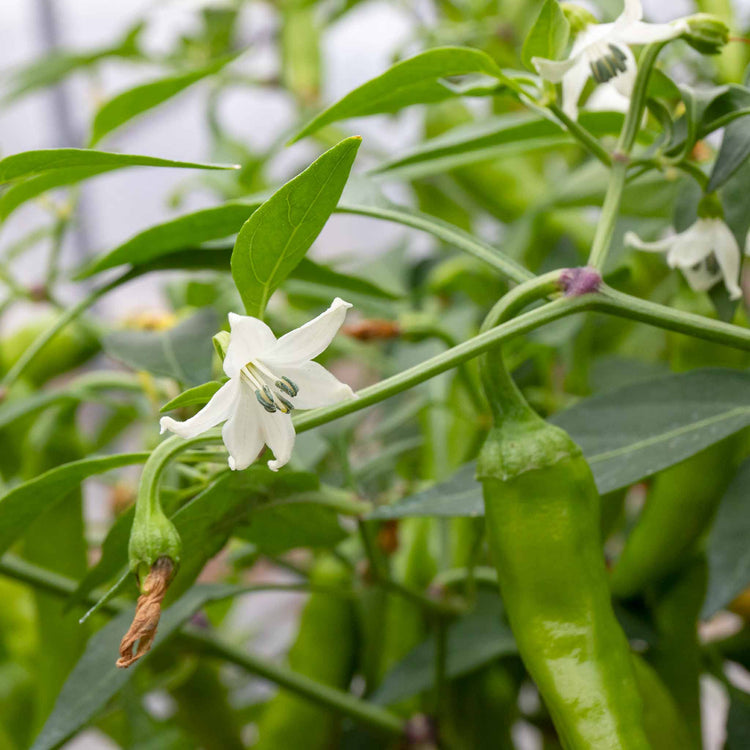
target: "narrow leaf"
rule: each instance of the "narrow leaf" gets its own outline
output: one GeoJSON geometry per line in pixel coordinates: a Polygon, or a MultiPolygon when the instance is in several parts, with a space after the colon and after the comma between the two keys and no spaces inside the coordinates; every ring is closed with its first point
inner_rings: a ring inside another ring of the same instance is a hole
{"type": "Polygon", "coordinates": [[[120,467],[143,462],[148,458],[149,453],[131,453],[100,457],[92,457],[59,466],[15,487],[0,497],[0,555],[5,553],[8,549],[40,514],[65,497],[87,477],[109,471],[120,467]]]}
{"type": "Polygon", "coordinates": [[[310,167],[282,187],[255,211],[243,226],[238,235],[232,257],[232,274],[249,316],[262,317],[270,296],[303,258],[336,207],[347,180],[361,140],[358,136],[341,142],[318,158],[310,167]]]}
{"type": "Polygon", "coordinates": [[[545,0],[545,1],[524,42],[522,53],[522,61],[527,68],[534,70],[532,57],[540,57],[555,60],[559,58],[565,50],[570,32],[570,26],[561,9],[557,0],[545,0]]]}
{"type": "MultiPolygon", "coordinates": [[[[378,166],[372,173],[390,178],[411,179],[445,173],[449,170],[500,157],[507,154],[532,148],[544,148],[550,145],[573,143],[573,139],[557,123],[547,119],[524,113],[510,113],[454,128],[445,134],[427,141],[411,150],[378,166]]],[[[581,124],[597,136],[619,133],[624,118],[620,113],[604,112],[585,112],[580,115],[581,124]]]]}
{"type": "Polygon", "coordinates": [[[456,94],[441,83],[441,79],[472,74],[486,74],[506,84],[508,80],[491,57],[479,50],[456,47],[443,47],[429,50],[396,64],[379,76],[369,81],[351,92],[338,102],[317,116],[293,138],[293,142],[313,133],[325,126],[343,119],[393,112],[407,106],[436,102],[452,97],[456,94]]]}
{"type": "Polygon", "coordinates": [[[235,57],[231,56],[214,62],[207,66],[184,74],[167,77],[138,86],[123,92],[103,104],[96,114],[93,123],[91,141],[92,145],[99,141],[106,135],[141,114],[159,105],[183,91],[195,83],[219,71],[235,57]]]}
{"type": "MultiPolygon", "coordinates": [[[[750,425],[750,373],[716,368],[660,377],[617,389],[586,399],[550,420],[565,429],[581,447],[591,467],[600,493],[604,494],[630,485],[683,460],[750,425]]],[[[484,513],[480,485],[475,481],[473,464],[467,464],[448,480],[391,506],[381,506],[370,516],[376,518],[394,518],[429,515],[452,516],[478,516],[484,513]]]]}
{"type": "Polygon", "coordinates": [[[225,165],[178,161],[154,157],[101,151],[90,149],[61,148],[59,149],[45,149],[22,152],[8,156],[0,160],[0,184],[53,171],[81,168],[94,169],[110,168],[114,169],[132,166],[144,166],[217,170],[236,169],[235,165],[225,165]]]}

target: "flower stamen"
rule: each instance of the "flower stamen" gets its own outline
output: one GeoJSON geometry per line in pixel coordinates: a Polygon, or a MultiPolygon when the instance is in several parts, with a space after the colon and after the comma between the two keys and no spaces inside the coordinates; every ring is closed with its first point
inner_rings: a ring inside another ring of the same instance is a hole
{"type": "MultiPolygon", "coordinates": [[[[606,83],[620,74],[625,72],[627,68],[627,57],[624,52],[615,45],[611,43],[607,45],[608,51],[601,50],[601,53],[594,59],[590,60],[590,65],[593,77],[599,83],[606,83]]],[[[596,52],[600,52],[599,48],[596,52]]]]}

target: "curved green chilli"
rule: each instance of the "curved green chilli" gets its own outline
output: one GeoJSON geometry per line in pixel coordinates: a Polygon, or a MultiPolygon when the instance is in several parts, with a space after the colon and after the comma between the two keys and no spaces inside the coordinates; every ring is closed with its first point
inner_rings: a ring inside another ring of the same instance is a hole
{"type": "MultiPolygon", "coordinates": [[[[599,498],[590,469],[578,447],[565,432],[545,422],[528,406],[505,369],[501,351],[495,350],[484,356],[481,365],[485,390],[495,421],[478,459],[477,476],[483,487],[487,533],[505,608],[524,664],[534,680],[549,711],[563,745],[568,750],[607,748],[611,750],[637,750],[650,747],[644,728],[643,708],[628,644],[612,609],[600,537],[599,498]]],[[[488,318],[487,325],[495,325],[516,306],[529,301],[511,295],[511,301],[501,302],[488,318]]],[[[549,292],[558,286],[555,278],[549,292]]]]}

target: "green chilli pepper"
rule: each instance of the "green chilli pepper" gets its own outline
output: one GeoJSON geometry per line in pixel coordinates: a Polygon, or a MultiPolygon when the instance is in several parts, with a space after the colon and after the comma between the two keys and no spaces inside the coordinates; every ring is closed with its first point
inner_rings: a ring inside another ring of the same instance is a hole
{"type": "MultiPolygon", "coordinates": [[[[346,598],[333,593],[320,591],[312,593],[302,613],[298,635],[288,654],[288,662],[291,669],[322,684],[347,689],[352,676],[355,650],[356,632],[352,603],[346,598]]],[[[253,747],[257,750],[279,750],[283,748],[304,748],[308,750],[325,750],[336,746],[340,728],[339,717],[305,699],[282,690],[267,704],[258,725],[259,741],[253,747]]],[[[351,572],[344,564],[332,557],[323,557],[316,564],[311,576],[311,583],[329,587],[348,586],[351,580],[351,572]]]]}
{"type": "MultiPolygon", "coordinates": [[[[486,526],[504,605],[523,660],[548,709],[564,747],[573,750],[600,748],[631,750],[650,747],[644,728],[643,708],[628,643],[613,613],[601,542],[599,496],[589,467],[579,448],[564,431],[544,421],[528,405],[507,372],[499,349],[486,353],[481,364],[484,386],[495,422],[478,459],[477,475],[483,486],[486,526]]],[[[489,315],[485,327],[498,324],[505,316],[529,301],[523,291],[508,294],[489,315]]],[[[543,276],[534,296],[559,290],[558,276],[545,281],[543,276]]]]}
{"type": "Polygon", "coordinates": [[[639,518],[629,536],[612,572],[610,583],[613,594],[619,598],[633,597],[677,571],[693,555],[697,543],[708,530],[714,514],[736,467],[738,451],[744,440],[739,435],[730,437],[713,445],[690,458],[661,472],[655,479],[639,518]]]}

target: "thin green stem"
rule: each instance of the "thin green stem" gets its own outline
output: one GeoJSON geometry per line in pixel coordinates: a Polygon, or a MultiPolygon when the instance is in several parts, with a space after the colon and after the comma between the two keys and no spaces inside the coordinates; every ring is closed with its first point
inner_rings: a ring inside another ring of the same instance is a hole
{"type": "Polygon", "coordinates": [[[554,301],[516,317],[497,327],[479,334],[458,345],[400,373],[359,391],[356,398],[330,406],[310,411],[295,418],[295,428],[298,433],[303,432],[368,407],[415,386],[481,354],[497,344],[578,311],[588,308],[592,302],[586,297],[571,297],[554,301]]]}
{"type": "Polygon", "coordinates": [[[599,221],[596,230],[588,261],[588,265],[599,270],[602,270],[608,254],[626,182],[628,167],[627,162],[623,160],[616,160],[612,167],[599,221]]]}
{"type": "Polygon", "coordinates": [[[35,339],[8,371],[0,384],[8,389],[22,375],[28,365],[55,336],[69,324],[94,304],[104,295],[121,284],[132,272],[127,272],[104,286],[93,291],[78,303],[64,310],[50,327],[35,339]]]}
{"type": "MultiPolygon", "coordinates": [[[[508,371],[503,358],[502,347],[498,345],[488,351],[480,361],[480,371],[485,392],[489,402],[496,425],[510,417],[520,418],[531,417],[533,413],[520,392],[508,371]]],[[[482,326],[482,332],[495,329],[531,303],[560,290],[560,281],[561,271],[554,271],[518,286],[502,297],[488,314],[482,326]]]]}
{"type": "Polygon", "coordinates": [[[664,43],[657,43],[646,47],[641,58],[629,106],[612,160],[612,167],[607,190],[588,261],[588,265],[601,271],[606,261],[619,212],[627,177],[629,157],[641,125],[651,71],[664,43]]]}
{"type": "Polygon", "coordinates": [[[750,329],[744,328],[702,316],[677,310],[622,293],[603,284],[599,293],[592,296],[590,309],[639,321],[657,327],[689,335],[709,341],[723,344],[746,351],[750,351],[750,329]]]}
{"type": "Polygon", "coordinates": [[[660,42],[646,46],[638,63],[638,71],[631,95],[630,104],[617,145],[617,151],[624,155],[629,155],[635,143],[638,132],[640,128],[646,104],[648,86],[652,70],[658,56],[666,43],[660,42]]]}
{"type": "MultiPolygon", "coordinates": [[[[309,678],[241,651],[190,625],[185,625],[178,633],[179,642],[184,646],[202,654],[216,657],[234,664],[257,676],[267,679],[330,710],[336,711],[389,734],[398,735],[403,732],[403,724],[400,719],[385,709],[357,698],[349,693],[317,683],[309,678]]],[[[60,598],[68,598],[77,588],[77,581],[40,567],[11,555],[5,555],[0,561],[0,574],[21,581],[60,598]]],[[[254,584],[248,587],[238,586],[235,593],[271,591],[309,591],[315,588],[307,584],[254,584]]],[[[131,603],[114,600],[107,603],[100,610],[106,614],[115,615],[131,607],[131,603]]],[[[317,587],[322,591],[336,595],[350,596],[352,592],[335,590],[330,587],[317,587]]],[[[93,592],[87,599],[89,603],[96,598],[93,592]]]]}
{"type": "Polygon", "coordinates": [[[606,166],[610,166],[612,162],[609,152],[605,149],[594,135],[575,120],[571,119],[562,109],[558,104],[553,102],[549,106],[550,111],[564,124],[569,133],[575,137],[590,153],[606,166]]]}
{"type": "Polygon", "coordinates": [[[253,655],[239,650],[215,639],[192,627],[185,627],[183,640],[186,645],[207,656],[213,656],[241,667],[252,674],[266,679],[325,708],[352,718],[384,733],[397,736],[403,734],[404,726],[402,720],[382,707],[364,701],[348,693],[317,682],[306,676],[268,662],[253,655]]]}

